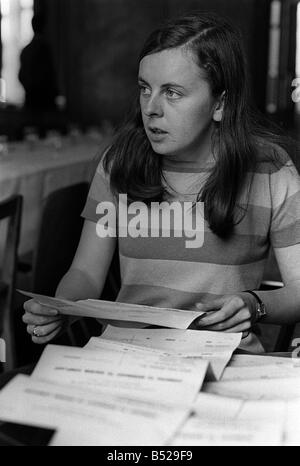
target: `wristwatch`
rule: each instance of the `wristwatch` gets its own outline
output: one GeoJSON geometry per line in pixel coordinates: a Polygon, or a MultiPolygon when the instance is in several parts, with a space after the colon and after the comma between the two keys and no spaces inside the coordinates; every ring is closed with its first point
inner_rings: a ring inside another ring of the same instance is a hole
{"type": "Polygon", "coordinates": [[[256,305],[255,322],[257,322],[259,321],[267,315],[266,308],[265,304],[263,302],[260,298],[254,291],[250,290],[245,290],[245,292],[249,293],[256,298],[256,305]]]}

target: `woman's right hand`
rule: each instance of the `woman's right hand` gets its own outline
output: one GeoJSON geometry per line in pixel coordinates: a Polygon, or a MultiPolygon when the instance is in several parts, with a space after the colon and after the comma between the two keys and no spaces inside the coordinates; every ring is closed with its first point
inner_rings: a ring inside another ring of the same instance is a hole
{"type": "Polygon", "coordinates": [[[42,305],[32,299],[25,302],[24,305],[25,312],[22,318],[23,322],[27,325],[27,332],[31,335],[33,343],[44,344],[50,341],[65,329],[68,324],[69,317],[61,314],[56,310],[42,305]]]}

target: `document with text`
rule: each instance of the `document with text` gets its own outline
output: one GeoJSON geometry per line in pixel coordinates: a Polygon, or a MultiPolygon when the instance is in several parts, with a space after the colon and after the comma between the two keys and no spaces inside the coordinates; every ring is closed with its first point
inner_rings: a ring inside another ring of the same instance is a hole
{"type": "Polygon", "coordinates": [[[188,416],[188,409],[161,404],[155,404],[122,396],[114,396],[110,393],[98,391],[94,392],[85,388],[66,386],[38,380],[32,377],[18,374],[0,393],[0,420],[18,422],[30,425],[58,429],[52,441],[53,445],[164,445],[188,416]]]}
{"type": "Polygon", "coordinates": [[[208,378],[214,380],[219,380],[232,355],[233,351],[237,348],[241,340],[241,333],[226,333],[197,330],[159,329],[136,329],[108,326],[99,339],[104,339],[137,345],[138,346],[167,351],[173,353],[191,360],[202,360],[209,361],[208,378]]]}
{"type": "Polygon", "coordinates": [[[173,355],[166,355],[153,353],[145,354],[139,359],[136,354],[121,351],[113,352],[109,350],[97,351],[73,347],[48,345],[45,349],[37,364],[32,376],[44,380],[48,380],[71,385],[103,390],[118,394],[126,394],[131,397],[158,401],[166,399],[175,404],[188,404],[192,402],[202,386],[207,368],[207,362],[201,360],[201,364],[173,355]]]}
{"type": "Polygon", "coordinates": [[[283,378],[263,379],[263,378],[251,380],[228,380],[216,382],[208,382],[204,384],[203,391],[220,395],[248,400],[291,400],[300,399],[300,377],[295,377],[293,378],[283,378]]]}
{"type": "Polygon", "coordinates": [[[46,296],[24,291],[18,290],[21,294],[34,299],[42,305],[56,309],[63,314],[81,317],[90,317],[105,321],[122,321],[182,329],[187,329],[195,319],[204,315],[205,313],[201,311],[194,311],[165,308],[158,308],[149,306],[134,304],[122,303],[110,301],[87,299],[89,300],[80,300],[75,302],[46,296]]]}
{"type": "Polygon", "coordinates": [[[185,424],[172,441],[172,445],[206,445],[237,446],[282,445],[284,438],[287,406],[285,402],[281,401],[248,401],[232,398],[228,398],[200,392],[193,406],[193,415],[189,417],[185,424]]]}

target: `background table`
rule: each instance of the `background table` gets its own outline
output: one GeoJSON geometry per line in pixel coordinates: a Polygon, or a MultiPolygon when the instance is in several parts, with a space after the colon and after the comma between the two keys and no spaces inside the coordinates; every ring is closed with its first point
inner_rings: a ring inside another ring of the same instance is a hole
{"type": "MultiPolygon", "coordinates": [[[[109,143],[108,137],[98,140],[82,136],[75,139],[65,137],[50,141],[42,141],[18,143],[11,144],[8,148],[8,153],[0,156],[0,201],[14,194],[23,194],[23,210],[19,251],[21,255],[33,250],[36,242],[39,222],[43,206],[43,201],[52,191],[84,181],[90,181],[97,163],[97,156],[109,143]]],[[[1,225],[0,234],[0,258],[4,247],[5,226],[1,225]]]]}

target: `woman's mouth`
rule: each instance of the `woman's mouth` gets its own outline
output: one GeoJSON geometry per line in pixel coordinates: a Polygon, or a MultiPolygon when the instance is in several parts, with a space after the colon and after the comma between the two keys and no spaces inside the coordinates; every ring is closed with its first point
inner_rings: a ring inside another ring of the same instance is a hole
{"type": "Polygon", "coordinates": [[[153,127],[149,127],[148,130],[149,138],[155,142],[157,142],[163,139],[168,133],[165,131],[159,128],[153,127]]]}

